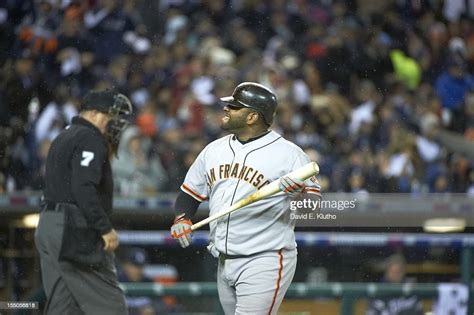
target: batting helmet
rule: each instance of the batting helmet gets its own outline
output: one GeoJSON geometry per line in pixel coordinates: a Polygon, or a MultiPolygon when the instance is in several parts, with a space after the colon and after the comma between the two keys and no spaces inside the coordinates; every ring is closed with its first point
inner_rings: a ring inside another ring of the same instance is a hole
{"type": "Polygon", "coordinates": [[[275,94],[271,90],[260,84],[252,82],[243,82],[237,86],[231,96],[221,98],[222,101],[237,107],[245,107],[253,109],[260,113],[267,125],[271,125],[277,105],[277,100],[275,94]]]}

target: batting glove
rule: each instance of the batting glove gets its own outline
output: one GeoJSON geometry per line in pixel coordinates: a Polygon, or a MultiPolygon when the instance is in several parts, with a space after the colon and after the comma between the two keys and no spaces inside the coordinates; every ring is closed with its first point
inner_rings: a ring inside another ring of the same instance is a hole
{"type": "Polygon", "coordinates": [[[280,190],[291,195],[304,192],[305,186],[304,182],[298,179],[297,178],[293,179],[287,176],[280,178],[279,185],[280,190]]]}
{"type": "Polygon", "coordinates": [[[184,248],[189,247],[192,236],[192,231],[191,229],[192,223],[189,219],[185,218],[185,214],[178,215],[175,219],[174,223],[171,228],[171,234],[172,238],[177,239],[182,248],[184,248]]]}

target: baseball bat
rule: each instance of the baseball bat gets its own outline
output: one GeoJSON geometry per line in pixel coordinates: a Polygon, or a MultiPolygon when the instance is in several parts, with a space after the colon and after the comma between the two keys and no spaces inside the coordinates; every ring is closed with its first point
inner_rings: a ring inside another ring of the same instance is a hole
{"type": "MultiPolygon", "coordinates": [[[[214,214],[203,220],[192,225],[191,228],[192,231],[196,230],[205,225],[224,216],[233,212],[245,206],[270,196],[275,194],[280,191],[279,186],[279,179],[278,179],[265,186],[253,193],[242,199],[228,208],[224,210],[214,214]]],[[[296,178],[304,181],[305,180],[314,175],[319,174],[319,167],[316,162],[311,162],[285,175],[293,179],[296,178]]]]}

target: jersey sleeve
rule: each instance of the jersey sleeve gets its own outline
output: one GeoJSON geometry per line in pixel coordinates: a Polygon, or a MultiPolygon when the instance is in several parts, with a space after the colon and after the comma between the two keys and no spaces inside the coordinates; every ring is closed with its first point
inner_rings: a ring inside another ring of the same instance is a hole
{"type": "MultiPolygon", "coordinates": [[[[316,176],[311,176],[311,177],[305,180],[304,185],[305,183],[305,188],[304,193],[313,194],[317,195],[317,196],[321,197],[321,187],[319,182],[316,176]]],[[[299,150],[301,152],[298,152],[296,158],[290,171],[290,172],[307,164],[311,162],[310,158],[307,155],[307,154],[303,152],[305,151],[299,150]]]]}
{"type": "Polygon", "coordinates": [[[112,228],[111,223],[105,211],[101,205],[97,191],[97,187],[100,183],[102,175],[102,169],[108,156],[106,147],[103,141],[95,135],[89,133],[84,135],[78,144],[71,160],[72,178],[71,188],[76,203],[83,213],[89,225],[103,234],[109,232],[112,228]]]}
{"type": "Polygon", "coordinates": [[[184,181],[181,186],[181,190],[195,199],[200,202],[208,201],[208,194],[209,194],[207,182],[207,178],[205,166],[205,156],[207,149],[206,147],[198,156],[194,162],[191,166],[187,173],[184,181]]]}

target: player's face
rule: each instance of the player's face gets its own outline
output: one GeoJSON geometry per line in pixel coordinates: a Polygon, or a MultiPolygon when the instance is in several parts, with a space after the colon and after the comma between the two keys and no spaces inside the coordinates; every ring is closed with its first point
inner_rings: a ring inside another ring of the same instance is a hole
{"type": "Polygon", "coordinates": [[[233,132],[240,130],[246,127],[247,123],[247,117],[251,111],[247,108],[243,107],[238,107],[228,104],[224,108],[224,112],[225,114],[221,122],[221,128],[228,131],[233,132]]]}

